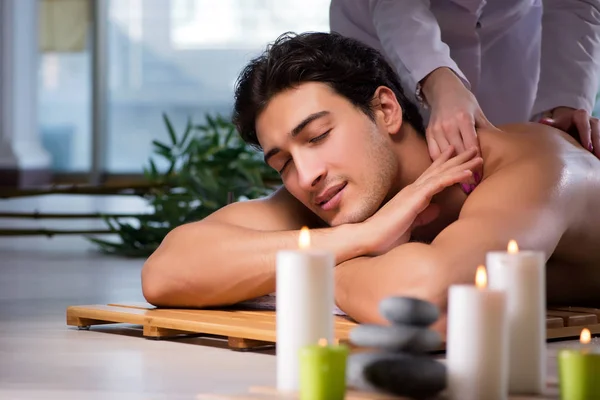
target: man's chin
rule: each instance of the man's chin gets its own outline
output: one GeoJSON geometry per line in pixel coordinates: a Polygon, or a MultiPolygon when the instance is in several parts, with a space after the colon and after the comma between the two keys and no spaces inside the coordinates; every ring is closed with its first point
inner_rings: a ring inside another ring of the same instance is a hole
{"type": "Polygon", "coordinates": [[[345,214],[340,212],[335,215],[328,218],[324,217],[321,217],[329,226],[334,227],[349,224],[353,224],[363,222],[369,217],[364,217],[359,213],[355,213],[345,214]]]}

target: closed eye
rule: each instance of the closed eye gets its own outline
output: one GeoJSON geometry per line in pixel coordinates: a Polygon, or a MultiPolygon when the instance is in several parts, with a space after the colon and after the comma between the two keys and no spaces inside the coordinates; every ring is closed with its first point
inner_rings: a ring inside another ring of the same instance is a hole
{"type": "Polygon", "coordinates": [[[314,138],[309,141],[311,143],[315,143],[320,141],[327,137],[327,136],[331,131],[331,129],[324,133],[314,138]]]}
{"type": "Polygon", "coordinates": [[[282,174],[284,170],[289,163],[291,159],[288,159],[282,167],[278,172],[280,174],[282,174]]]}
{"type": "MultiPolygon", "coordinates": [[[[331,131],[331,129],[322,134],[308,141],[311,143],[316,143],[326,138],[331,131]]],[[[287,166],[291,160],[292,159],[288,159],[282,167],[278,172],[280,174],[282,174],[287,166]]]]}

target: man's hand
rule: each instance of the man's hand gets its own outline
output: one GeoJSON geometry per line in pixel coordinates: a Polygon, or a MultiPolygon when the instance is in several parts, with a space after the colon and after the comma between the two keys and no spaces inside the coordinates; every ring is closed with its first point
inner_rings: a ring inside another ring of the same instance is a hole
{"type": "Polygon", "coordinates": [[[367,248],[368,254],[374,256],[384,254],[401,244],[409,242],[413,228],[431,223],[439,214],[439,210],[436,205],[430,203],[432,197],[448,187],[463,181],[472,177],[472,170],[481,167],[483,161],[481,157],[475,157],[478,151],[473,148],[466,150],[451,159],[455,149],[450,145],[415,182],[405,187],[371,217],[362,223],[363,234],[369,241],[367,248]]]}
{"type": "Polygon", "coordinates": [[[569,107],[557,107],[543,117],[539,122],[549,125],[566,132],[575,138],[583,146],[600,158],[600,126],[598,118],[592,117],[586,110],[580,109],[576,109],[569,107]]]}
{"type": "MultiPolygon", "coordinates": [[[[481,155],[475,127],[488,128],[494,127],[484,115],[475,97],[452,71],[447,68],[438,68],[428,75],[422,82],[423,92],[428,103],[431,108],[431,115],[426,134],[429,151],[432,160],[436,160],[449,146],[453,146],[458,155],[462,153],[467,149],[477,148],[477,154],[481,155]]],[[[482,177],[482,168],[477,168],[473,173],[473,179],[463,182],[467,184],[465,192],[470,193],[469,185],[473,184],[477,185],[482,177]]]]}

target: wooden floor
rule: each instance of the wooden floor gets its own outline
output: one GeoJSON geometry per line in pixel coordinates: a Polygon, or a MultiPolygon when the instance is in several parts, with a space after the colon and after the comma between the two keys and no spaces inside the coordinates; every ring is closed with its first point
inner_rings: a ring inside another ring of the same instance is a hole
{"type": "MultiPolygon", "coordinates": [[[[252,386],[273,386],[275,382],[275,358],[272,350],[252,353],[230,351],[224,343],[198,338],[169,341],[154,341],[141,338],[141,331],[132,327],[96,327],[89,331],[79,331],[65,324],[65,310],[68,305],[143,301],[140,286],[140,272],[143,261],[110,257],[96,253],[91,245],[81,238],[63,236],[50,239],[38,237],[0,238],[0,399],[170,399],[194,399],[203,393],[244,393],[252,386]]],[[[12,201],[0,200],[0,211],[24,211],[36,209],[43,211],[134,211],[140,208],[139,203],[110,198],[105,200],[63,197],[12,201]]],[[[91,222],[24,221],[0,219],[0,227],[99,227],[91,222]]],[[[550,344],[548,368],[552,379],[555,375],[555,349],[567,345],[563,342],[550,344]]]]}

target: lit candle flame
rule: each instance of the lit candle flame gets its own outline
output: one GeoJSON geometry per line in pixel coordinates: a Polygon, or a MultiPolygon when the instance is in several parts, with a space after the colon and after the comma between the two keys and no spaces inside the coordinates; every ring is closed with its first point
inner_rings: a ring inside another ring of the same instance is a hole
{"type": "Polygon", "coordinates": [[[519,250],[517,242],[514,240],[510,240],[508,246],[508,253],[510,254],[514,254],[518,253],[519,250]]]}
{"type": "Polygon", "coordinates": [[[318,345],[323,347],[327,346],[327,339],[323,338],[320,338],[318,342],[318,345]]]}
{"type": "Polygon", "coordinates": [[[483,265],[479,265],[477,269],[476,274],[476,280],[475,278],[476,283],[476,287],[480,289],[485,288],[487,285],[487,275],[485,267],[483,265]]]}
{"type": "Polygon", "coordinates": [[[580,338],[580,342],[583,344],[588,344],[591,340],[591,334],[588,328],[584,328],[581,333],[580,338]]]}
{"type": "Polygon", "coordinates": [[[300,249],[305,249],[309,247],[310,247],[310,235],[309,230],[306,226],[301,229],[299,237],[299,245],[300,249]]]}

